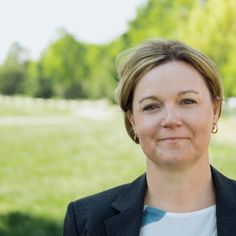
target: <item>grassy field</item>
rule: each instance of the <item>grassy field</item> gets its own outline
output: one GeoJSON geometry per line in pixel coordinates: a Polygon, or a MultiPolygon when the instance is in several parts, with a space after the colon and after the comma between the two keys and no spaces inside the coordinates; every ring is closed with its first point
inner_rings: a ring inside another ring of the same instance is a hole
{"type": "MultiPolygon", "coordinates": [[[[116,107],[108,105],[103,101],[99,102],[81,102],[82,105],[74,105],[69,108],[65,104],[61,106],[53,105],[47,106],[40,103],[22,104],[9,101],[0,103],[0,181],[1,185],[0,192],[0,236],[40,236],[61,235],[62,224],[67,204],[72,200],[91,194],[122,183],[130,181],[145,171],[145,162],[138,146],[132,143],[125,131],[121,113],[116,107]]],[[[214,166],[230,177],[236,178],[236,116],[224,116],[219,125],[219,133],[214,136],[210,150],[211,160],[214,166]]]]}

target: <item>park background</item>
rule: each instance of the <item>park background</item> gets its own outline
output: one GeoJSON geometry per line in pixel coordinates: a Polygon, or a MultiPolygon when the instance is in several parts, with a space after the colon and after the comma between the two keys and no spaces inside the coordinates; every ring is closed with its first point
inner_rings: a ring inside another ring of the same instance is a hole
{"type": "Polygon", "coordinates": [[[145,171],[145,162],[138,146],[131,141],[125,131],[122,114],[114,102],[113,93],[117,80],[115,69],[115,59],[120,52],[139,43],[148,38],[160,38],[179,39],[202,51],[215,61],[222,75],[225,92],[225,97],[223,113],[220,121],[218,134],[214,135],[210,149],[211,163],[229,177],[236,178],[236,148],[235,144],[236,120],[235,98],[236,94],[236,69],[235,65],[236,57],[236,0],[147,0],[137,8],[135,17],[127,23],[127,31],[108,43],[100,44],[93,44],[78,40],[74,35],[64,28],[57,31],[57,38],[46,47],[37,59],[33,59],[28,56],[27,49],[17,41],[10,47],[7,55],[0,66],[0,140],[1,144],[0,151],[0,235],[7,236],[22,236],[61,235],[62,225],[67,204],[71,201],[122,183],[128,182],[145,171]]]}

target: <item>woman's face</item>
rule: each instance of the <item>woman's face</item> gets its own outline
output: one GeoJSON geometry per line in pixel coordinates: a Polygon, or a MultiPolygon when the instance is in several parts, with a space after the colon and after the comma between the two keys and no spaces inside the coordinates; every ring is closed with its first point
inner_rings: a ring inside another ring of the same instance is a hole
{"type": "Polygon", "coordinates": [[[204,157],[206,161],[208,157],[208,148],[213,124],[217,122],[219,111],[219,105],[213,103],[208,89],[201,75],[190,65],[180,61],[166,63],[156,67],[151,70],[142,77],[138,83],[135,90],[133,100],[133,111],[129,113],[129,119],[133,127],[134,131],[137,135],[142,149],[148,159],[160,166],[167,165],[175,165],[186,163],[192,163],[204,157]]]}

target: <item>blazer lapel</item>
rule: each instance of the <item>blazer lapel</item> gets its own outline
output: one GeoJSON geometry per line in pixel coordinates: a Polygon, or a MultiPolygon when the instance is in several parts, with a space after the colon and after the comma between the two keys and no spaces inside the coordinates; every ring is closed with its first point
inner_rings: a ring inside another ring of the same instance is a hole
{"type": "MultiPolygon", "coordinates": [[[[105,220],[105,228],[107,236],[131,236],[138,236],[140,229],[142,217],[144,204],[144,200],[147,187],[146,179],[146,175],[143,175],[129,185],[125,191],[111,204],[111,208],[115,209],[118,213],[105,220]]],[[[227,178],[211,166],[212,175],[215,189],[216,193],[216,208],[217,230],[217,236],[235,236],[236,228],[236,193],[236,182],[227,178]]]]}
{"type": "Polygon", "coordinates": [[[147,187],[146,179],[146,175],[143,175],[129,185],[127,189],[112,203],[111,207],[117,211],[117,214],[105,220],[105,224],[106,232],[107,236],[130,236],[130,235],[134,236],[138,236],[141,224],[143,210],[144,204],[144,199],[147,187]]]}
{"type": "Polygon", "coordinates": [[[216,210],[217,226],[218,236],[235,236],[236,234],[236,182],[229,179],[220,173],[212,167],[212,173],[216,194],[216,210]]]}

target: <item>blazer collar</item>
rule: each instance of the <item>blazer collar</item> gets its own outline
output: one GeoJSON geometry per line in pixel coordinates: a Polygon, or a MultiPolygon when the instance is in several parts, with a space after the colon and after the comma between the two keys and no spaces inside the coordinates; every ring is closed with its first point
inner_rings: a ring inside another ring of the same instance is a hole
{"type": "MultiPolygon", "coordinates": [[[[133,182],[127,186],[127,188],[111,205],[112,208],[116,210],[118,214],[115,215],[109,218],[105,221],[105,224],[107,236],[131,236],[138,236],[141,224],[142,217],[144,204],[144,200],[147,188],[146,175],[144,174],[133,182]]],[[[218,236],[235,236],[236,228],[236,194],[236,182],[229,179],[223,175],[211,166],[211,170],[216,194],[216,210],[217,226],[218,236]]]]}
{"type": "Polygon", "coordinates": [[[144,174],[133,182],[127,186],[126,190],[112,203],[111,207],[117,211],[118,213],[105,221],[105,224],[107,236],[121,236],[119,235],[126,236],[138,236],[141,224],[143,209],[144,205],[144,200],[147,187],[146,179],[146,175],[144,174]]]}
{"type": "Polygon", "coordinates": [[[217,226],[218,236],[235,236],[236,228],[236,182],[227,178],[211,166],[213,180],[216,194],[216,212],[217,226]]]}

